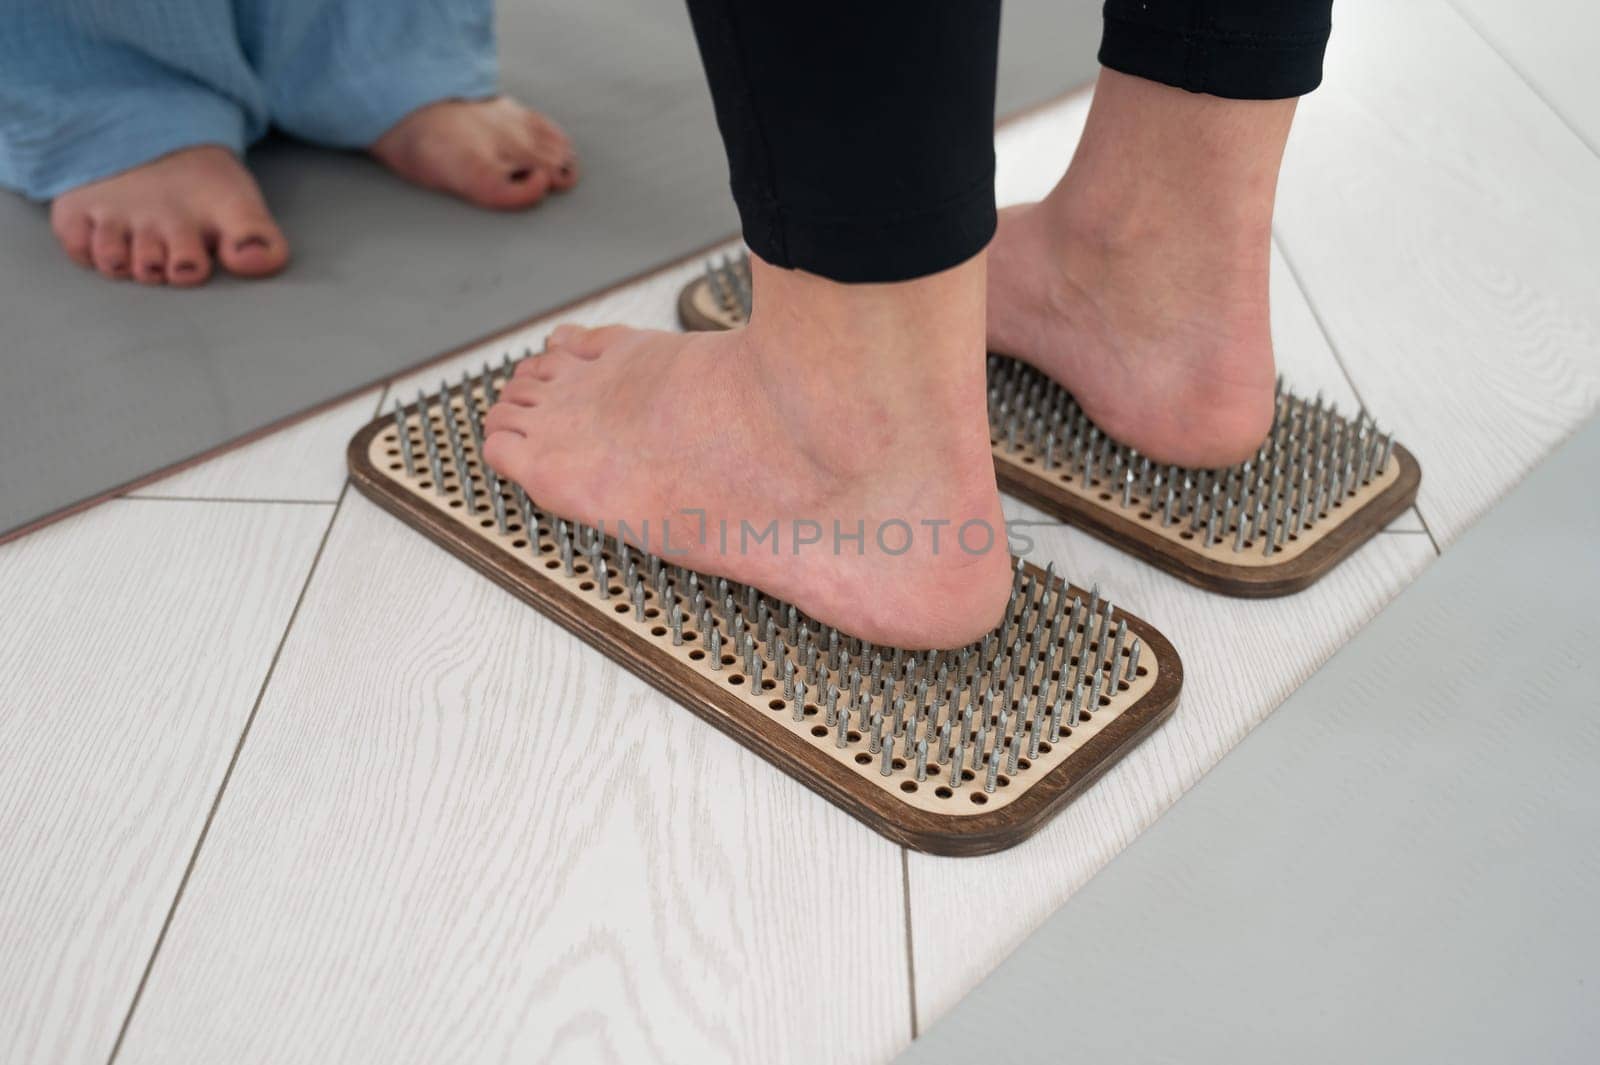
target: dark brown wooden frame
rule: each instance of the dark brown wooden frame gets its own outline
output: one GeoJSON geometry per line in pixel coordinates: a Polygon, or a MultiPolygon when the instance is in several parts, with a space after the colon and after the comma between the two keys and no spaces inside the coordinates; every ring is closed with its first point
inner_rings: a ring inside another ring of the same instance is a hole
{"type": "MultiPolygon", "coordinates": [[[[1302,551],[1273,564],[1233,565],[1184,548],[1115,510],[1073,494],[1039,473],[997,458],[995,464],[999,489],[1191,584],[1213,592],[1241,598],[1270,598],[1293,594],[1315,583],[1415,502],[1421,479],[1420,465],[1408,450],[1397,443],[1393,449],[1400,475],[1378,494],[1362,501],[1358,510],[1327,532],[1316,536],[1302,551]]],[[[685,328],[694,331],[719,331],[729,325],[705,314],[695,305],[694,293],[707,282],[697,277],[680,290],[677,315],[685,328]]]]}
{"type": "Polygon", "coordinates": [[[677,303],[677,311],[680,322],[687,331],[723,331],[729,328],[725,323],[705,315],[695,304],[694,293],[707,282],[702,276],[691,281],[681,289],[677,303]]]}
{"type": "Polygon", "coordinates": [[[1183,548],[1135,520],[1072,493],[1038,474],[999,459],[995,463],[1000,489],[1187,582],[1210,591],[1242,598],[1269,598],[1293,594],[1313,584],[1414,503],[1422,474],[1414,455],[1397,443],[1393,455],[1399,466],[1398,477],[1333,528],[1315,538],[1300,552],[1274,564],[1234,565],[1183,548]]]}
{"type": "Polygon", "coordinates": [[[1006,849],[1027,838],[1093,783],[1173,712],[1183,681],[1183,665],[1174,647],[1158,630],[1136,616],[1117,611],[1159,668],[1152,688],[1087,741],[1083,747],[1027,787],[1019,797],[990,812],[940,816],[902,803],[768,718],[751,714],[749,706],[705,673],[672,656],[621,624],[602,623],[603,615],[580,608],[551,578],[425,502],[369,461],[373,437],[395,425],[387,415],[367,424],[348,445],[347,458],[352,483],[373,501],[671,697],[744,746],[896,843],[937,855],[975,856],[1006,849]]]}

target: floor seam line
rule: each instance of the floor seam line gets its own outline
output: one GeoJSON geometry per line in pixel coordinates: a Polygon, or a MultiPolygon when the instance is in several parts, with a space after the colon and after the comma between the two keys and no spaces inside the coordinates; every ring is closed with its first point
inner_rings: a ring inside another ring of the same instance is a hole
{"type": "Polygon", "coordinates": [[[347,478],[321,537],[301,588],[270,661],[190,855],[117,1034],[107,1060],[107,1065],[113,1065],[117,1059],[158,957],[176,915],[242,751],[286,645],[316,574],[350,484],[347,478]]]}
{"type": "MultiPolygon", "coordinates": [[[[1362,411],[1370,412],[1352,373],[1345,362],[1333,337],[1299,271],[1295,265],[1284,242],[1274,230],[1272,239],[1288,270],[1341,373],[1360,405],[1362,411]]],[[[1440,546],[1433,534],[1420,505],[1420,499],[1411,503],[1436,554],[1443,554],[1440,546]]]]}
{"type": "Polygon", "coordinates": [[[1523,71],[1472,16],[1460,6],[1458,0],[1446,0],[1446,4],[1490,50],[1524,85],[1576,140],[1590,151],[1596,158],[1600,158],[1600,147],[1592,143],[1554,103],[1523,71]]]}
{"type": "Polygon", "coordinates": [[[909,880],[909,849],[901,846],[901,855],[902,880],[904,903],[910,1030],[912,1040],[919,1038],[918,1018],[911,904],[911,894],[909,880]]]}
{"type": "Polygon", "coordinates": [[[255,497],[216,497],[136,494],[131,493],[116,498],[133,501],[155,501],[178,502],[216,503],[271,504],[294,505],[336,506],[339,499],[310,499],[255,497]]]}

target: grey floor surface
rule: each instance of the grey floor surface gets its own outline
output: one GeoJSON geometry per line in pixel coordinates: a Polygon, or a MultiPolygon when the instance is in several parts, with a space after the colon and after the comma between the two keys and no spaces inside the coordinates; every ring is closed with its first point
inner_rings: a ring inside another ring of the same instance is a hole
{"type": "Polygon", "coordinates": [[[1172,809],[1075,896],[904,1055],[904,1063],[990,1061],[1383,1062],[1592,1062],[1600,1045],[1600,792],[1600,500],[1590,482],[1600,462],[1600,422],[1591,422],[1482,520],[1172,809]]]}
{"type": "MultiPolygon", "coordinates": [[[[503,78],[507,89],[554,115],[573,135],[584,163],[581,186],[525,215],[490,213],[402,184],[365,157],[278,142],[262,146],[249,159],[294,249],[291,268],[269,283],[218,280],[195,292],[108,283],[70,263],[55,247],[44,207],[0,193],[0,534],[251,433],[467,343],[688,254],[737,231],[721,148],[684,6],[658,0],[503,0],[500,19],[503,78]]],[[[1093,77],[1100,16],[1095,0],[1010,0],[1006,6],[999,110],[1003,113],[1046,100],[1093,77]]]]}

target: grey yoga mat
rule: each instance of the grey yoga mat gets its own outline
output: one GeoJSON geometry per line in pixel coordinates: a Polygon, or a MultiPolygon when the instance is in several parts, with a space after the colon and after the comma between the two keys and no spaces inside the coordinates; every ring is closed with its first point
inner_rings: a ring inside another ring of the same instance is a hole
{"type": "Polygon", "coordinates": [[[1138,840],[1082,889],[902,1057],[905,1063],[1106,1061],[1263,1062],[1593,1062],[1600,1044],[1600,782],[1600,501],[1591,484],[1600,459],[1600,422],[1592,422],[1482,520],[1138,840]]]}
{"type": "MultiPolygon", "coordinates": [[[[53,244],[44,208],[0,191],[0,539],[38,519],[219,447],[455,348],[687,255],[738,230],[711,108],[683,5],[659,0],[504,0],[499,7],[505,87],[556,117],[574,137],[585,165],[580,187],[522,216],[486,212],[406,186],[363,157],[274,141],[249,158],[294,249],[288,272],[268,282],[215,281],[199,291],[162,290],[105,281],[72,265],[53,244]]],[[[1099,27],[1098,0],[1008,0],[1004,14],[1000,112],[1044,101],[1093,78],[1099,27]]]]}

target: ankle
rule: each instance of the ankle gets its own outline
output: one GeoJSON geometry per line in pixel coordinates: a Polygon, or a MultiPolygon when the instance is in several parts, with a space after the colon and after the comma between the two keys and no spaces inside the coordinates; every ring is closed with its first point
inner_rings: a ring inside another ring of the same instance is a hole
{"type": "Polygon", "coordinates": [[[1297,102],[1228,100],[1189,92],[1104,69],[1097,84],[1088,122],[1066,175],[1043,203],[1051,218],[1081,236],[1120,246],[1148,239],[1189,239],[1217,244],[1223,256],[1267,245],[1282,153],[1297,102]]]}
{"type": "Polygon", "coordinates": [[[844,465],[853,469],[912,452],[948,457],[988,446],[984,427],[985,288],[983,255],[944,272],[908,282],[846,285],[801,272],[777,269],[752,256],[754,308],[743,344],[764,389],[803,410],[808,408],[828,423],[828,435],[844,465]]]}

